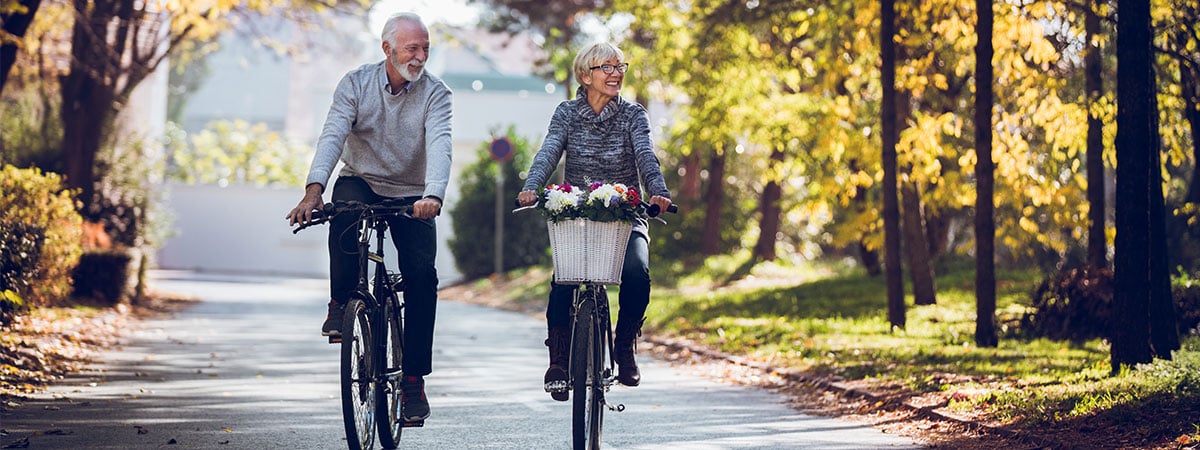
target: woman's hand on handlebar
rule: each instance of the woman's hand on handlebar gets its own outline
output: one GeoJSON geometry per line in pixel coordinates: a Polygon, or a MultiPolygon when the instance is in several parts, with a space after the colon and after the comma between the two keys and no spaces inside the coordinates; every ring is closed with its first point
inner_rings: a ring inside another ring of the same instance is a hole
{"type": "Polygon", "coordinates": [[[307,186],[305,190],[305,194],[296,207],[291,210],[285,218],[289,221],[289,226],[300,224],[306,224],[312,220],[312,212],[315,210],[323,210],[322,196],[323,186],[316,183],[312,183],[307,186]]]}
{"type": "Polygon", "coordinates": [[[537,193],[533,190],[524,190],[519,193],[517,197],[517,201],[520,206],[528,206],[533,204],[537,202],[537,193]]]}
{"type": "Polygon", "coordinates": [[[657,205],[660,211],[668,211],[668,209],[672,204],[672,199],[661,196],[655,195],[650,198],[648,202],[652,205],[657,205]]]}

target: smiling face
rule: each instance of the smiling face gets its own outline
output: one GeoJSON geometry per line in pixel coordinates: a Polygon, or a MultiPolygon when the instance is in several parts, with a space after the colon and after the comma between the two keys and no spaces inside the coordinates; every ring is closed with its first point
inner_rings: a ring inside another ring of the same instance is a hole
{"type": "Polygon", "coordinates": [[[396,75],[408,81],[415,81],[422,75],[425,63],[429,55],[430,42],[428,33],[424,26],[417,22],[409,21],[400,21],[396,27],[393,39],[383,41],[382,46],[387,62],[389,75],[396,75]]]}
{"type": "Polygon", "coordinates": [[[609,97],[616,97],[619,93],[623,83],[624,77],[624,73],[620,67],[623,63],[619,58],[614,57],[599,61],[596,61],[589,66],[589,71],[583,77],[583,84],[589,91],[609,97]],[[606,73],[602,68],[597,66],[612,66],[611,73],[606,73]]]}

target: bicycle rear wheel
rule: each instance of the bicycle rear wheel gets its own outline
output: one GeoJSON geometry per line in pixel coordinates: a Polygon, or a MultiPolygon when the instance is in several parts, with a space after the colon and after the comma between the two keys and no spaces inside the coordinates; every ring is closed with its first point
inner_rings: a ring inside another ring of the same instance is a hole
{"type": "Polygon", "coordinates": [[[383,368],[384,381],[377,384],[376,393],[378,400],[376,414],[381,447],[392,449],[399,447],[403,426],[401,415],[401,392],[403,344],[403,309],[400,302],[400,297],[404,293],[391,293],[384,302],[384,323],[383,353],[380,358],[383,368]]]}
{"type": "Polygon", "coordinates": [[[376,392],[373,374],[372,333],[367,305],[360,299],[354,299],[347,303],[342,330],[341,357],[341,388],[344,424],[349,448],[353,450],[369,449],[373,446],[375,428],[374,419],[376,392]]]}
{"type": "Polygon", "coordinates": [[[572,341],[571,372],[573,410],[572,425],[574,449],[579,450],[600,449],[599,440],[602,417],[602,381],[599,375],[601,368],[600,335],[594,321],[595,293],[590,290],[580,291],[580,300],[577,304],[572,341]]]}

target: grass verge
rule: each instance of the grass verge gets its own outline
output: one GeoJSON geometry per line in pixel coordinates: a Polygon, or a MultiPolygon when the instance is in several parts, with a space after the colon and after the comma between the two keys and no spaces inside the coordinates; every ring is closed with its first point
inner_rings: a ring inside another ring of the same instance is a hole
{"type": "MultiPolygon", "coordinates": [[[[1003,336],[997,349],[974,346],[974,273],[970,267],[945,267],[937,280],[937,305],[912,306],[910,297],[906,329],[893,331],[886,320],[885,280],[834,264],[797,267],[772,264],[758,265],[747,277],[730,284],[723,277],[740,264],[735,257],[715,258],[687,276],[671,277],[675,287],[655,285],[646,327],[655,335],[684,339],[713,349],[872,390],[911,398],[951,415],[998,427],[1055,437],[1057,441],[1092,448],[1193,448],[1200,443],[1200,337],[1188,335],[1173,361],[1159,361],[1110,377],[1108,344],[1100,340],[1073,343],[1021,338],[1016,326],[1030,303],[1030,294],[1042,276],[1035,271],[1003,271],[997,274],[998,319],[1003,336]]],[[[493,281],[479,281],[471,288],[531,313],[544,307],[550,271],[542,267],[509,274],[521,281],[499,290],[493,281]]]]}

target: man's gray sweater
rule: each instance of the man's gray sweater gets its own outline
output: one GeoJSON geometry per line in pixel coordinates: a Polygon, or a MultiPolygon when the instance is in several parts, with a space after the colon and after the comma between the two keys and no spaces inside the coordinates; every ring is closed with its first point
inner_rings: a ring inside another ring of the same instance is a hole
{"type": "Polygon", "coordinates": [[[388,197],[433,196],[444,200],[451,166],[452,143],[451,136],[451,91],[443,81],[425,71],[422,76],[395,95],[388,92],[384,61],[364,65],[346,74],[339,82],[317,146],[306,184],[317,183],[326,186],[339,159],[345,163],[340,175],[362,177],[377,194],[388,197]]]}

